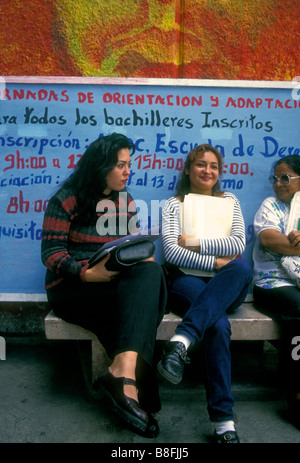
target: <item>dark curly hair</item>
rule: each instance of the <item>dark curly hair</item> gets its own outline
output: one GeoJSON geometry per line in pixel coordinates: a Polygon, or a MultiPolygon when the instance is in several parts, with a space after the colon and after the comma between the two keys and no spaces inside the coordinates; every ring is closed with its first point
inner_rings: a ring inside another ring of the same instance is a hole
{"type": "MultiPolygon", "coordinates": [[[[84,218],[85,222],[93,219],[95,212],[95,206],[106,187],[106,179],[109,172],[114,168],[118,161],[118,152],[124,148],[128,148],[132,155],[135,149],[134,145],[125,135],[114,133],[109,135],[99,138],[90,144],[76,166],[74,171],[63,184],[61,188],[70,188],[75,193],[78,210],[78,219],[84,218]]],[[[111,197],[117,196],[118,192],[112,192],[111,197]]]]}

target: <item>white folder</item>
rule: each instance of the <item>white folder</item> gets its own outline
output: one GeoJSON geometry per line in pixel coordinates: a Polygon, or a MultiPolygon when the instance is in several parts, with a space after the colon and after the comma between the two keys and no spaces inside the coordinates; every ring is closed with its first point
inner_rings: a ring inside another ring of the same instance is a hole
{"type": "MultiPolygon", "coordinates": [[[[183,203],[181,203],[181,216],[182,234],[190,236],[192,238],[220,238],[230,236],[232,227],[234,206],[234,200],[231,198],[225,198],[191,193],[185,196],[183,203]]],[[[199,276],[213,276],[216,272],[208,272],[200,270],[185,268],[181,267],[180,270],[187,274],[199,276]]]]}

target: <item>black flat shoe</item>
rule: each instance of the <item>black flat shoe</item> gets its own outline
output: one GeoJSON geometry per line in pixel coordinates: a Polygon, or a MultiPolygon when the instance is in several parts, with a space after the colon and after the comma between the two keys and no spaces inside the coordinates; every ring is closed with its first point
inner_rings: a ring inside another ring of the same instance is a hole
{"type": "Polygon", "coordinates": [[[101,389],[109,400],[112,410],[138,433],[146,437],[152,438],[157,436],[159,432],[158,422],[152,416],[142,409],[139,403],[135,400],[126,396],[124,393],[124,385],[132,385],[136,386],[135,380],[128,378],[113,376],[108,370],[98,377],[98,379],[94,382],[93,387],[96,392],[100,392],[101,389]]]}
{"type": "Polygon", "coordinates": [[[163,351],[163,356],[161,360],[157,365],[157,369],[159,374],[165,379],[174,384],[178,384],[182,379],[185,364],[189,364],[190,362],[185,346],[182,342],[174,341],[168,341],[165,345],[163,351]]]}
{"type": "Polygon", "coordinates": [[[227,431],[222,434],[219,434],[215,433],[214,438],[215,443],[240,443],[240,441],[238,435],[236,431],[227,431]]]}

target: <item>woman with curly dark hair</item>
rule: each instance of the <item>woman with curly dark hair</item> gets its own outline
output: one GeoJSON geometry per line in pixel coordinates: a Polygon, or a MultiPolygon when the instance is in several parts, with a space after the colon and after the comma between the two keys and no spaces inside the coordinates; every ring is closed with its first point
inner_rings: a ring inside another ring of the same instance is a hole
{"type": "Polygon", "coordinates": [[[114,411],[137,432],[149,437],[155,437],[158,433],[158,424],[151,413],[160,410],[158,390],[152,365],[157,328],[164,314],[166,295],[165,282],[161,266],[152,260],[141,262],[121,272],[107,270],[106,265],[109,255],[93,267],[89,267],[89,259],[103,245],[130,233],[131,223],[138,221],[134,201],[125,188],[130,173],[131,155],[135,148],[126,136],[114,133],[95,140],[86,150],[72,174],[50,200],[44,216],[42,242],[42,260],[47,268],[46,279],[46,287],[48,300],[56,315],[71,323],[77,324],[94,332],[106,350],[111,360],[111,365],[94,383],[95,390],[104,392],[108,398],[114,411]],[[99,234],[98,222],[105,215],[109,218],[108,222],[113,224],[108,230],[108,234],[99,234]]]}

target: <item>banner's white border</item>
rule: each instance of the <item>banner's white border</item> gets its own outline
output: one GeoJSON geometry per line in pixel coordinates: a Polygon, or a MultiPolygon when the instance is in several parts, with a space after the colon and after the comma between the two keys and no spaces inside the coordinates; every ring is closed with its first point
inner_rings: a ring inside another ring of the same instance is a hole
{"type": "Polygon", "coordinates": [[[239,80],[196,79],[181,79],[159,78],[128,78],[112,77],[108,78],[104,77],[87,77],[65,76],[0,76],[7,83],[41,84],[70,84],[76,85],[80,84],[91,85],[129,85],[152,86],[167,86],[220,87],[255,88],[281,88],[292,89],[295,85],[295,81],[261,81],[239,80]]]}

